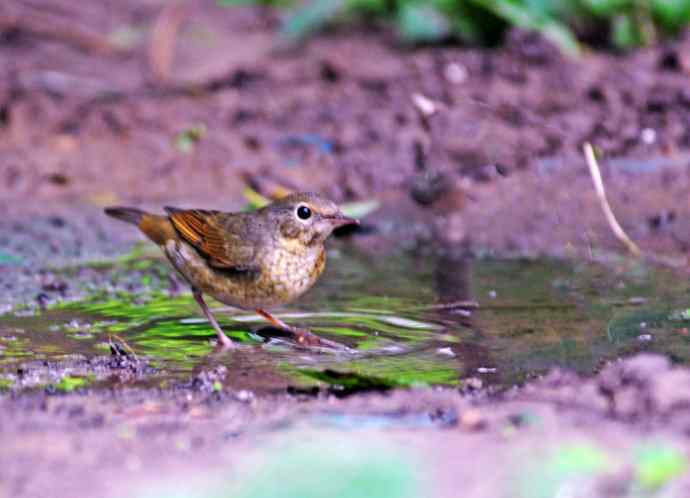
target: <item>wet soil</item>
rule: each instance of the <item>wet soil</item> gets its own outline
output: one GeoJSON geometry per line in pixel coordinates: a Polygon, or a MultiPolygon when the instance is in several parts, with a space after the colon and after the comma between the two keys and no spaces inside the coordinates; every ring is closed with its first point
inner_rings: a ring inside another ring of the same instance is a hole
{"type": "Polygon", "coordinates": [[[352,496],[408,497],[687,496],[689,386],[686,276],[690,205],[688,198],[689,38],[625,55],[599,52],[569,61],[535,36],[515,30],[503,50],[448,47],[401,50],[388,32],[335,31],[296,48],[275,41],[276,12],[201,4],[179,11],[156,0],[75,6],[67,2],[7,2],[0,5],[0,367],[0,497],[69,496],[322,496],[345,479],[365,486],[352,496]],[[388,287],[367,293],[358,305],[433,326],[423,330],[424,356],[412,347],[402,367],[374,356],[367,370],[324,355],[307,376],[294,374],[309,358],[281,342],[265,345],[252,322],[225,322],[249,354],[230,362],[209,355],[213,347],[184,287],[132,230],[101,216],[104,204],[129,203],[157,210],[164,204],[227,209],[243,208],[246,184],[269,196],[278,186],[321,191],[340,201],[379,199],[382,208],[366,218],[363,229],[331,245],[331,269],[297,318],[356,348],[377,329],[392,347],[414,343],[400,320],[383,326],[380,313],[367,323],[330,315],[353,307],[354,288],[378,289],[362,275],[388,282],[388,287]],[[627,232],[646,252],[675,270],[655,270],[623,257],[597,202],[579,147],[588,139],[601,149],[603,172],[612,207],[627,232]],[[410,311],[411,304],[436,305],[469,298],[479,300],[479,310],[436,308],[410,311]],[[416,93],[433,100],[437,113],[423,120],[413,104],[416,93]],[[480,259],[495,255],[557,258],[533,262],[480,259]],[[109,332],[114,332],[141,353],[135,359],[109,332]],[[176,38],[160,35],[180,21],[176,38]],[[405,269],[385,262],[411,257],[405,269]],[[377,274],[365,262],[384,261],[377,274]]]}

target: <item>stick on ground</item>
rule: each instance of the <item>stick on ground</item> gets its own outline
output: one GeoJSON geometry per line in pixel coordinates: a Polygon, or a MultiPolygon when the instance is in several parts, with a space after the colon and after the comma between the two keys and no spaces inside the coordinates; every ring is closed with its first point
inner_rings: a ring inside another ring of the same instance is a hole
{"type": "Polygon", "coordinates": [[[587,141],[583,147],[584,153],[599,201],[608,223],[615,236],[625,245],[629,252],[635,256],[641,256],[641,249],[632,241],[624,231],[618,222],[608,202],[600,170],[592,145],[587,141]]]}

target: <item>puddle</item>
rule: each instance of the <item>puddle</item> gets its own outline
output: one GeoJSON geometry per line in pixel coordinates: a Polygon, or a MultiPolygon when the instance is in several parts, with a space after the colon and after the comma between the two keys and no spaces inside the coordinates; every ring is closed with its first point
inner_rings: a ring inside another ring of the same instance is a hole
{"type": "MultiPolygon", "coordinates": [[[[418,385],[459,385],[469,377],[480,377],[485,384],[514,385],[557,365],[588,373],[593,371],[602,361],[644,350],[664,352],[680,363],[689,361],[690,285],[685,278],[630,262],[606,265],[556,260],[472,260],[401,257],[371,261],[354,254],[334,253],[324,278],[300,301],[277,315],[290,323],[306,326],[323,337],[351,347],[355,352],[322,353],[300,350],[277,340],[267,342],[256,332],[265,325],[256,315],[215,305],[215,313],[228,335],[243,346],[227,353],[214,354],[210,340],[215,336],[188,293],[172,297],[164,289],[134,296],[120,291],[104,291],[85,301],[59,304],[35,315],[19,312],[0,316],[0,389],[12,388],[18,369],[29,363],[83,361],[109,354],[108,336],[113,334],[123,339],[153,369],[151,375],[130,377],[127,383],[166,386],[179,384],[204,371],[221,371],[213,386],[262,391],[327,385],[333,393],[418,385]],[[460,301],[478,301],[478,309],[438,306],[460,301]]],[[[164,276],[168,270],[165,262],[149,259],[141,271],[164,276]]],[[[70,388],[101,385],[86,372],[76,370],[78,381],[71,381],[70,388]]],[[[116,267],[102,271],[123,272],[116,267]]],[[[75,375],[73,368],[64,375],[75,375]]]]}

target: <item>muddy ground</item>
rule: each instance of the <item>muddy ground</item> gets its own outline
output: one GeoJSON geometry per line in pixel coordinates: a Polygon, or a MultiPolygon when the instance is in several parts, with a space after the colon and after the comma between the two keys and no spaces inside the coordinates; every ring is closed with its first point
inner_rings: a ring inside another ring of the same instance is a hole
{"type": "MultiPolygon", "coordinates": [[[[613,209],[625,230],[655,262],[673,266],[684,279],[690,242],[689,159],[690,133],[689,38],[626,55],[598,52],[570,61],[533,35],[516,31],[502,50],[447,47],[400,49],[390,33],[339,30],[290,48],[275,40],[276,12],[198,4],[179,11],[159,1],[80,5],[13,1],[0,4],[0,306],[4,312],[22,305],[34,309],[81,295],[82,284],[107,287],[99,272],[88,267],[71,279],[55,278],[52,269],[122,256],[139,236],[100,215],[103,205],[126,202],[157,210],[164,204],[231,209],[243,207],[246,184],[269,196],[278,187],[325,192],[339,202],[378,199],[382,206],[348,242],[377,258],[395,251],[560,256],[602,260],[623,254],[596,201],[580,148],[587,139],[601,149],[604,179],[613,209]],[[437,111],[425,124],[413,104],[414,93],[434,100],[437,111]]],[[[263,392],[215,390],[209,374],[169,389],[127,389],[126,380],[147,371],[107,355],[80,366],[88,372],[122,381],[112,389],[73,391],[0,390],[0,496],[323,496],[344,477],[365,487],[357,493],[330,496],[616,496],[688,496],[690,373],[660,357],[642,356],[607,366],[589,380],[559,370],[523,387],[495,392],[471,378],[458,387],[359,394],[340,399],[326,391],[263,392]]],[[[44,376],[75,364],[26,366],[44,376]]],[[[139,282],[121,283],[135,293],[139,282]]]]}
{"type": "Polygon", "coordinates": [[[124,389],[62,396],[27,394],[1,399],[3,451],[0,455],[4,496],[302,496],[377,496],[392,497],[523,496],[527,497],[570,496],[687,496],[690,486],[686,470],[690,371],[673,367],[661,356],[643,355],[606,367],[596,378],[585,380],[559,370],[528,386],[496,396],[468,386],[462,390],[426,389],[354,396],[343,399],[303,394],[254,397],[242,392],[207,393],[197,389],[157,392],[124,389]]]}

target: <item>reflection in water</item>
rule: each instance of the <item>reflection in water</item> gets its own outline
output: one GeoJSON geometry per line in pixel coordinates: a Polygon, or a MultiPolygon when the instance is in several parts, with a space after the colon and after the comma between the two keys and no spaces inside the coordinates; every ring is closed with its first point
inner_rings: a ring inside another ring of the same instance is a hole
{"type": "MultiPolygon", "coordinates": [[[[510,385],[557,365],[588,373],[603,360],[642,349],[671,353],[677,361],[688,362],[690,314],[684,312],[690,305],[687,280],[667,272],[636,265],[607,268],[588,263],[547,260],[497,260],[451,257],[415,259],[403,256],[367,260],[356,254],[336,254],[317,287],[291,308],[275,311],[286,322],[307,327],[323,337],[346,345],[355,352],[321,352],[299,349],[279,338],[257,333],[264,323],[256,315],[218,306],[215,311],[227,335],[242,346],[230,352],[212,354],[213,331],[199,314],[190,294],[172,296],[163,290],[137,296],[105,291],[86,301],[61,305],[34,316],[15,314],[0,316],[0,389],[26,360],[67,360],[108,354],[108,336],[114,333],[126,341],[158,373],[131,382],[154,384],[186,383],[195,374],[237,389],[274,390],[335,382],[350,386],[437,384],[457,385],[468,377],[480,376],[486,382],[510,385]],[[444,308],[438,303],[478,300],[479,309],[444,308]],[[487,367],[496,373],[478,373],[487,367]]],[[[144,271],[165,272],[168,266],[153,260],[144,271]]]]}
{"type": "MultiPolygon", "coordinates": [[[[441,308],[436,310],[437,318],[440,322],[449,324],[451,330],[458,336],[459,342],[449,347],[458,360],[460,378],[476,376],[480,369],[492,368],[495,363],[490,357],[489,352],[482,341],[467,341],[463,339],[469,334],[463,332],[474,331],[476,337],[482,337],[480,322],[476,311],[459,308],[453,308],[447,309],[441,308]]],[[[471,292],[471,270],[473,262],[465,256],[449,253],[436,259],[434,271],[434,288],[437,294],[437,302],[445,303],[479,301],[479,296],[473,296],[471,292]]],[[[485,380],[494,380],[495,374],[490,373],[482,375],[485,380]]]]}

